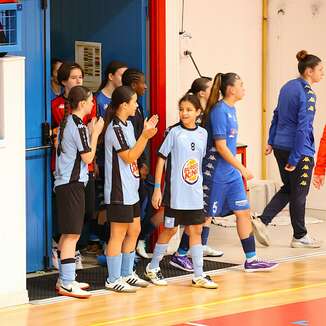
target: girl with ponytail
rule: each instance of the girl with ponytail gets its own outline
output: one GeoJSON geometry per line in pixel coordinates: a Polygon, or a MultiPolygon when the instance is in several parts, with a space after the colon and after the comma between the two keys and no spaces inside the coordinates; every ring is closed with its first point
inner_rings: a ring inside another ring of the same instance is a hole
{"type": "MultiPolygon", "coordinates": [[[[64,88],[62,94],[51,101],[52,124],[54,144],[56,148],[59,139],[58,132],[58,128],[61,124],[62,120],[71,113],[71,107],[68,99],[68,95],[73,87],[83,85],[84,72],[81,66],[77,63],[68,63],[64,62],[59,68],[57,74],[58,83],[64,88]]],[[[94,164],[92,161],[88,166],[89,180],[85,189],[86,199],[85,218],[85,222],[90,223],[90,229],[94,228],[93,224],[94,220],[95,204],[95,192],[94,169],[94,164]]],[[[82,122],[86,125],[91,121],[93,117],[96,117],[96,105],[94,97],[93,100],[93,105],[90,113],[85,115],[82,122]]],[[[78,270],[83,268],[81,260],[82,258],[79,250],[76,250],[76,263],[78,270]]],[[[56,249],[53,247],[52,254],[54,267],[58,267],[56,249]]],[[[53,150],[51,161],[51,170],[55,172],[55,150],[53,150]]],[[[60,236],[55,227],[54,240],[57,242],[60,236]]],[[[82,243],[83,241],[79,241],[76,249],[79,249],[87,245],[82,243]]],[[[54,206],[55,204],[55,198],[53,198],[54,206]]],[[[52,197],[56,197],[54,193],[52,197]]],[[[54,208],[54,216],[56,210],[54,208]]]]}
{"type": "Polygon", "coordinates": [[[269,138],[265,153],[267,155],[274,153],[278,166],[283,185],[270,201],[261,215],[253,220],[254,229],[258,241],[267,247],[270,243],[267,226],[278,213],[289,203],[289,208],[293,233],[291,247],[298,248],[319,248],[321,243],[308,234],[305,224],[305,212],[306,198],[308,194],[314,165],[314,158],[315,148],[313,132],[313,125],[316,109],[316,95],[311,86],[319,82],[324,75],[322,62],[320,58],[301,49],[297,54],[299,77],[289,81],[281,88],[276,109],[274,111],[269,133],[269,138]]]}
{"type": "Polygon", "coordinates": [[[106,289],[118,292],[136,292],[137,287],[145,287],[149,284],[140,278],[133,270],[136,243],[140,230],[140,215],[139,196],[138,192],[140,175],[137,161],[143,152],[149,139],[153,137],[157,131],[156,126],[158,122],[158,115],[153,116],[148,120],[144,121],[143,129],[139,137],[136,142],[134,128],[129,118],[136,114],[137,106],[137,93],[128,86],[120,86],[113,91],[110,109],[106,110],[104,138],[105,150],[105,175],[104,198],[107,205],[107,218],[110,223],[110,236],[106,252],[106,256],[108,271],[108,277],[105,283],[106,289]]]}
{"type": "Polygon", "coordinates": [[[243,249],[245,256],[244,268],[246,272],[251,272],[268,271],[276,267],[276,263],[265,261],[256,256],[255,241],[253,234],[248,200],[242,178],[249,180],[253,178],[251,172],[236,159],[236,149],[238,130],[238,125],[235,104],[244,97],[245,92],[241,78],[235,73],[220,73],[215,76],[210,96],[206,108],[204,112],[203,123],[208,132],[207,152],[203,164],[203,169],[204,206],[206,215],[211,217],[222,216],[229,211],[233,211],[236,217],[237,230],[243,249]]]}
{"type": "Polygon", "coordinates": [[[93,118],[87,129],[83,122],[83,118],[91,113],[93,105],[93,97],[91,91],[82,86],[74,86],[70,91],[66,100],[65,113],[63,118],[60,123],[58,147],[56,153],[56,165],[54,187],[56,195],[57,218],[58,232],[61,234],[58,246],[58,254],[59,276],[56,287],[59,294],[69,296],[81,298],[86,298],[90,296],[89,292],[84,290],[90,286],[86,283],[80,283],[75,280],[76,265],[75,262],[75,252],[76,244],[80,236],[84,222],[85,206],[85,187],[89,178],[87,165],[93,161],[95,155],[98,137],[102,130],[104,122],[102,118],[97,119],[93,118]]]}

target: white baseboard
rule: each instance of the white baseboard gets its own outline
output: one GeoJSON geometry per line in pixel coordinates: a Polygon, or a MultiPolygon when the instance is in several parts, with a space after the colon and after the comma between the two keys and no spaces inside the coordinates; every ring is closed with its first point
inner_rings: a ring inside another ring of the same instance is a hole
{"type": "Polygon", "coordinates": [[[29,301],[28,294],[27,290],[24,290],[16,292],[0,293],[0,308],[8,307],[13,306],[24,304],[28,303],[29,301]]]}

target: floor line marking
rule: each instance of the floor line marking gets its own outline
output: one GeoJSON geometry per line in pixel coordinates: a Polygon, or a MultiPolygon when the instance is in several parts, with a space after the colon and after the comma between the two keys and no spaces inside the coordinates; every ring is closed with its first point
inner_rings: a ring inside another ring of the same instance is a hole
{"type": "Polygon", "coordinates": [[[205,304],[201,304],[183,307],[156,312],[141,314],[143,315],[137,315],[118,319],[110,321],[91,324],[91,326],[101,326],[110,325],[118,323],[137,320],[160,316],[168,314],[173,313],[181,312],[195,309],[209,307],[223,304],[236,302],[268,296],[280,294],[284,294],[302,290],[324,286],[326,286],[326,282],[323,282],[292,288],[283,289],[258,293],[254,294],[248,295],[227,299],[210,302],[205,304]]]}

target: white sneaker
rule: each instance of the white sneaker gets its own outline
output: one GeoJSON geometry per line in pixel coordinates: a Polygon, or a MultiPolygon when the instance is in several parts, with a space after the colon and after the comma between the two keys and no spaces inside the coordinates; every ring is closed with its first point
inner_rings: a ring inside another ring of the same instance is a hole
{"type": "Polygon", "coordinates": [[[116,280],[117,281],[110,283],[107,279],[105,283],[105,289],[113,291],[118,292],[135,293],[137,290],[137,288],[129,285],[129,284],[125,282],[125,281],[121,276],[120,278],[116,280]]]}
{"type": "Polygon", "coordinates": [[[322,244],[322,242],[315,239],[307,234],[305,236],[299,239],[293,238],[291,242],[291,247],[294,248],[319,248],[322,244]]]}
{"type": "Polygon", "coordinates": [[[206,257],[220,257],[224,255],[224,253],[223,251],[212,248],[210,246],[206,245],[204,246],[203,247],[203,256],[206,257]]]}
{"type": "Polygon", "coordinates": [[[57,252],[57,248],[52,248],[52,262],[53,268],[58,270],[59,269],[58,256],[57,252]]]}
{"type": "Polygon", "coordinates": [[[251,220],[255,237],[259,243],[265,246],[269,246],[270,244],[270,240],[269,235],[267,230],[267,226],[263,223],[259,217],[253,216],[252,215],[251,220]]]}
{"type": "Polygon", "coordinates": [[[162,286],[166,286],[167,284],[167,282],[164,278],[159,267],[155,269],[151,269],[149,268],[150,264],[150,262],[146,267],[145,271],[145,275],[147,279],[151,282],[156,285],[162,286]]]}
{"type": "Polygon", "coordinates": [[[148,282],[142,279],[134,272],[129,276],[123,277],[124,281],[130,285],[133,286],[140,287],[144,288],[148,286],[149,284],[148,282]]]}
{"type": "Polygon", "coordinates": [[[197,287],[199,287],[209,289],[214,289],[218,288],[218,284],[213,281],[210,277],[210,276],[203,274],[202,276],[196,277],[192,279],[192,286],[197,287]]]}
{"type": "Polygon", "coordinates": [[[76,284],[73,281],[70,285],[65,287],[63,284],[61,284],[58,290],[58,294],[66,296],[74,297],[79,298],[89,298],[91,295],[91,293],[82,289],[76,284]]]}
{"type": "MultiPolygon", "coordinates": [[[[84,282],[79,282],[75,280],[75,281],[72,282],[73,285],[80,288],[80,289],[85,290],[89,288],[91,286],[88,283],[84,282]]],[[[60,278],[58,278],[56,284],[56,290],[58,291],[61,285],[63,284],[60,278]]]]}
{"type": "Polygon", "coordinates": [[[144,258],[147,258],[148,260],[149,257],[146,251],[145,246],[145,241],[143,240],[139,240],[136,248],[136,251],[138,255],[144,258]]]}
{"type": "Polygon", "coordinates": [[[75,253],[75,258],[76,270],[80,270],[83,269],[82,259],[83,259],[81,254],[79,250],[78,249],[75,253]]]}

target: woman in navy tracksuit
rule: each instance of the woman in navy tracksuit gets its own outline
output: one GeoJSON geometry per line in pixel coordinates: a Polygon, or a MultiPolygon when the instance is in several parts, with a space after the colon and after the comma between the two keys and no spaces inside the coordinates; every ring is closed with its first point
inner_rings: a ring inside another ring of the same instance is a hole
{"type": "Polygon", "coordinates": [[[273,118],[269,132],[269,138],[266,150],[266,155],[271,154],[272,150],[277,161],[283,185],[280,190],[276,193],[264,210],[261,216],[253,219],[255,233],[258,241],[267,246],[271,243],[270,242],[266,227],[279,212],[289,203],[291,222],[294,232],[291,247],[298,248],[298,247],[315,248],[320,247],[320,243],[308,235],[305,225],[305,213],[306,197],[308,193],[314,164],[314,158],[315,148],[313,132],[313,122],[315,114],[316,95],[311,88],[311,85],[320,81],[323,76],[323,66],[319,58],[303,50],[297,53],[298,67],[300,77],[286,83],[282,88],[279,95],[278,104],[274,112],[273,118]]]}

